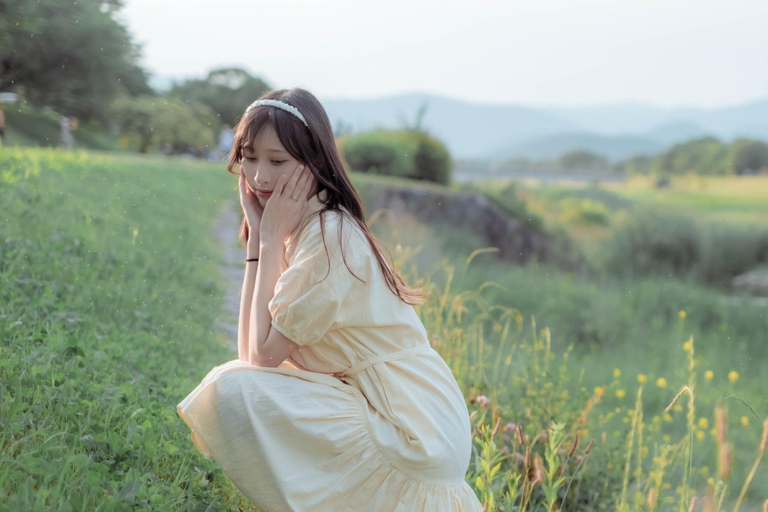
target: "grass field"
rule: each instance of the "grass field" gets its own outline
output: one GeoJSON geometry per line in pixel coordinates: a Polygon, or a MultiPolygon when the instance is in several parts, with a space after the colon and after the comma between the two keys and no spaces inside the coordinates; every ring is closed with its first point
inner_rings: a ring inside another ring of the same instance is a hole
{"type": "MultiPolygon", "coordinates": [[[[212,367],[233,357],[212,324],[222,308],[223,288],[215,269],[222,260],[209,229],[225,200],[236,198],[236,180],[218,164],[166,158],[32,149],[0,151],[0,458],[0,510],[255,510],[214,464],[199,455],[174,407],[212,367]]],[[[768,385],[764,366],[768,325],[765,310],[725,306],[718,292],[704,286],[664,279],[592,281],[542,265],[508,266],[476,248],[483,242],[448,228],[381,224],[377,228],[409,282],[433,290],[429,302],[417,309],[436,347],[450,365],[467,397],[476,431],[475,450],[467,478],[490,510],[686,510],[695,495],[700,510],[709,499],[724,502],[711,510],[732,510],[759,454],[768,385]],[[689,388],[668,411],[664,410],[686,384],[689,388]]],[[[768,473],[763,463],[752,476],[740,510],[759,510],[768,493],[768,473]]]]}

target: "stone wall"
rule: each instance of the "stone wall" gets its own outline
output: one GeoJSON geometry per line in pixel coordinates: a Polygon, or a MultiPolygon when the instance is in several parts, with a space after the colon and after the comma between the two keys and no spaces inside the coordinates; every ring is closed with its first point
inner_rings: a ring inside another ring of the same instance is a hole
{"type": "Polygon", "coordinates": [[[547,234],[536,230],[520,222],[500,206],[480,193],[446,191],[416,184],[412,186],[373,184],[367,183],[358,187],[365,203],[366,215],[369,219],[377,209],[389,209],[395,218],[400,215],[410,215],[423,224],[435,224],[442,223],[480,235],[487,241],[488,245],[499,249],[498,258],[525,265],[534,255],[539,262],[552,262],[554,257],[551,242],[547,234]]]}

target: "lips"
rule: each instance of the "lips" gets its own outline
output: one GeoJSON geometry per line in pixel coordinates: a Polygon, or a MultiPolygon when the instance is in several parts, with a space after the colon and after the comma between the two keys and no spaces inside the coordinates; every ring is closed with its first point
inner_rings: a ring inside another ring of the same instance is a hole
{"type": "Polygon", "coordinates": [[[256,192],[257,195],[261,197],[267,198],[271,195],[273,191],[272,190],[268,191],[264,191],[257,189],[256,192]]]}

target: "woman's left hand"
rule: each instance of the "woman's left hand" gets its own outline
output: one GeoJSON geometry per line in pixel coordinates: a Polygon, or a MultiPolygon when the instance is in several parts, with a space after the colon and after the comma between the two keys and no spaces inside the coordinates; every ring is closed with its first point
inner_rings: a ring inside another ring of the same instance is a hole
{"type": "Polygon", "coordinates": [[[262,216],[259,230],[261,243],[284,243],[285,239],[296,229],[308,206],[309,195],[314,189],[316,185],[316,179],[307,165],[299,165],[291,173],[280,176],[272,194],[268,199],[262,216]]]}

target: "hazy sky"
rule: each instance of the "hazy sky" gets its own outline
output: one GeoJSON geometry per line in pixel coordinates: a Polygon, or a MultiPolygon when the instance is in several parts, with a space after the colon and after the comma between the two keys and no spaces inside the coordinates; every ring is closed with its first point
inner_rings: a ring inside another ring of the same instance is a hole
{"type": "Polygon", "coordinates": [[[368,2],[357,0],[126,0],[123,17],[137,41],[144,44],[143,63],[154,75],[177,77],[203,77],[212,67],[239,66],[264,79],[274,88],[304,86],[322,99],[376,97],[406,92],[430,92],[479,103],[511,103],[527,105],[583,105],[631,101],[666,106],[720,107],[768,98],[768,0],[509,0],[505,1],[395,0],[368,2]]]}

